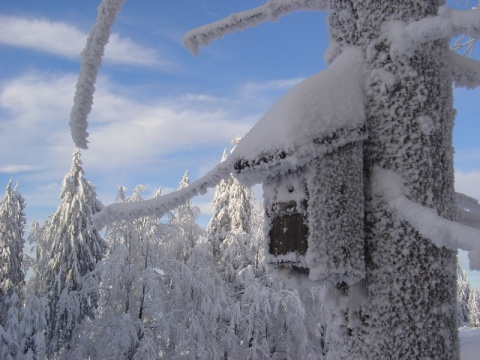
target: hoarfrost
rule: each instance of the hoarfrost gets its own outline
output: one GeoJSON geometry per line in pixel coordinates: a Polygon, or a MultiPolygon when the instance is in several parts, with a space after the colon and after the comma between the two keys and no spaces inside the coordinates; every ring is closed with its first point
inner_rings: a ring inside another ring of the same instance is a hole
{"type": "MultiPolygon", "coordinates": [[[[93,217],[94,228],[99,229],[117,220],[132,220],[140,217],[153,215],[160,216],[198,194],[206,193],[206,189],[217,185],[220,180],[225,179],[234,171],[234,164],[239,161],[256,161],[259,157],[277,152],[295,152],[295,156],[290,157],[282,164],[287,168],[297,168],[323,152],[355,140],[364,139],[365,135],[338,136],[336,132],[342,129],[356,129],[362,127],[365,121],[365,111],[363,85],[363,57],[359,50],[353,47],[347,49],[325,70],[301,82],[277,102],[260,120],[240,142],[227,160],[218,165],[206,175],[184,188],[172,193],[138,203],[111,204],[93,217]],[[314,141],[328,135],[334,135],[337,143],[315,144],[314,141]]],[[[250,175],[236,174],[242,181],[253,183],[262,181],[259,174],[249,178],[250,175]]]]}
{"type": "Polygon", "coordinates": [[[98,9],[98,15],[94,26],[87,40],[86,46],[81,55],[81,64],[79,76],[74,97],[74,102],[70,116],[70,125],[72,138],[76,146],[80,148],[87,149],[87,140],[88,134],[87,129],[88,125],[87,120],[88,115],[91,111],[93,102],[93,96],[97,74],[101,64],[104,51],[110,35],[110,30],[115,20],[116,15],[119,11],[124,1],[125,0],[103,0],[98,9]]]}
{"type": "Polygon", "coordinates": [[[425,207],[408,199],[404,189],[401,177],[392,171],[383,169],[379,167],[374,167],[372,173],[372,191],[382,195],[387,202],[388,207],[404,221],[409,223],[423,236],[429,239],[439,247],[445,247],[453,250],[460,249],[465,250],[469,252],[468,256],[471,270],[480,270],[480,232],[478,229],[448,220],[439,216],[434,209],[425,207]]]}
{"type": "Polygon", "coordinates": [[[199,47],[202,45],[207,46],[213,40],[222,38],[225,34],[255,26],[266,21],[275,22],[282,16],[295,11],[310,10],[326,11],[328,8],[328,1],[324,0],[279,0],[275,1],[269,1],[265,4],[254,9],[232,14],[228,17],[219,21],[203,26],[188,32],[184,37],[184,45],[189,49],[192,54],[199,55],[199,47]]]}
{"type": "Polygon", "coordinates": [[[401,21],[392,21],[385,26],[385,31],[388,35],[392,43],[390,51],[393,58],[397,58],[404,55],[413,56],[414,52],[421,44],[435,40],[453,37],[457,35],[462,34],[475,38],[480,37],[480,12],[475,10],[454,10],[446,6],[439,7],[438,16],[424,18],[407,24],[401,21]]]}

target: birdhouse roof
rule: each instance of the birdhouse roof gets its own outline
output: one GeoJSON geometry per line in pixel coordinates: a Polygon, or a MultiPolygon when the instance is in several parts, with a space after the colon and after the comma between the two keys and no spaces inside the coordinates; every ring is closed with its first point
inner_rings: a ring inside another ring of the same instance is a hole
{"type": "Polygon", "coordinates": [[[254,126],[245,136],[229,157],[235,162],[235,168],[238,173],[250,172],[255,173],[268,172],[278,167],[290,171],[304,165],[312,158],[354,141],[366,139],[365,114],[365,100],[363,88],[363,53],[356,48],[348,48],[334,60],[328,68],[304,80],[283,96],[254,126]]]}

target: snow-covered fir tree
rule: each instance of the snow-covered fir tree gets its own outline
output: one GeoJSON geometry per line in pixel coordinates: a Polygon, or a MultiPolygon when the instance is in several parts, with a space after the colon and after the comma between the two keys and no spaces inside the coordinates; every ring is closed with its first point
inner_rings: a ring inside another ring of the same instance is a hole
{"type": "Polygon", "coordinates": [[[18,323],[19,323],[18,306],[18,296],[14,291],[11,296],[7,300],[6,304],[8,308],[7,307],[7,311],[4,328],[0,326],[0,337],[2,338],[0,344],[0,359],[12,360],[17,359],[17,356],[20,357],[18,323]]]}
{"type": "Polygon", "coordinates": [[[35,250],[35,260],[33,264],[33,275],[27,283],[27,291],[31,291],[38,297],[42,297],[47,293],[45,277],[47,268],[51,253],[51,243],[52,239],[48,236],[46,232],[49,226],[49,220],[48,218],[42,226],[36,221],[32,222],[28,239],[29,244],[33,245],[35,250]]]}
{"type": "MultiPolygon", "coordinates": [[[[173,213],[173,216],[170,221],[171,224],[177,226],[183,234],[182,237],[187,240],[187,243],[183,250],[184,251],[183,256],[185,260],[188,259],[191,249],[199,242],[203,241],[204,231],[196,222],[200,211],[198,207],[192,205],[190,200],[188,199],[176,208],[173,213]]],[[[188,172],[186,170],[179,184],[178,190],[186,188],[190,183],[188,172]]]]}
{"type": "Polygon", "coordinates": [[[19,352],[22,360],[42,360],[46,358],[46,350],[45,333],[47,329],[47,315],[48,305],[45,298],[38,298],[34,293],[30,292],[27,296],[24,307],[22,311],[21,318],[18,329],[18,336],[19,352]]]}
{"type": "Polygon", "coordinates": [[[461,269],[459,264],[457,267],[457,305],[458,325],[461,326],[469,321],[468,317],[469,313],[468,308],[470,293],[470,282],[466,272],[461,269]]]}
{"type": "MultiPolygon", "coordinates": [[[[461,86],[479,86],[478,75],[469,76],[467,68],[478,74],[478,64],[469,63],[462,68],[468,61],[450,53],[447,38],[462,33],[478,36],[478,15],[473,11],[460,15],[442,6],[444,1],[416,0],[393,2],[339,0],[326,1],[291,0],[267,4],[195,30],[185,36],[185,44],[198,53],[198,47],[231,32],[269,20],[273,20],[294,10],[309,9],[330,11],[328,20],[330,44],[326,57],[331,67],[354,47],[359,51],[354,57],[362,61],[361,78],[365,108],[365,128],[369,136],[362,146],[364,175],[358,179],[367,181],[359,187],[365,190],[363,198],[355,204],[365,208],[365,225],[354,227],[361,233],[364,229],[365,272],[363,281],[357,283],[332,280],[331,293],[338,292],[329,323],[329,357],[345,359],[358,358],[421,358],[458,359],[456,288],[456,254],[453,242],[448,245],[424,224],[408,214],[405,207],[392,206],[391,199],[395,197],[387,187],[393,183],[385,174],[393,174],[408,201],[439,218],[446,224],[455,217],[453,182],[453,165],[452,134],[454,112],[452,106],[452,81],[461,86]]],[[[344,224],[335,225],[335,216],[322,213],[321,203],[309,203],[310,225],[318,225],[322,221],[328,221],[328,228],[340,230],[345,224],[356,220],[346,212],[344,224]]],[[[341,173],[333,163],[329,170],[318,166],[316,190],[320,189],[322,178],[337,173],[336,183],[342,182],[341,173]]],[[[256,146],[264,150],[264,137],[260,136],[254,144],[250,138],[243,153],[256,146]]],[[[327,195],[341,202],[347,189],[343,187],[327,195]]],[[[283,160],[289,153],[273,147],[283,160]]],[[[314,253],[310,249],[306,261],[311,265],[314,253]]],[[[338,265],[349,252],[345,252],[336,260],[338,265]]],[[[464,244],[471,249],[474,236],[464,244]]],[[[311,246],[323,240],[310,238],[311,246]]],[[[346,109],[340,105],[331,111],[338,112],[346,109]]],[[[336,131],[330,141],[343,136],[336,131]]],[[[335,206],[333,211],[339,211],[343,214],[341,206],[335,206]]],[[[298,115],[291,120],[298,125],[298,115]]],[[[352,122],[357,114],[351,112],[352,122]]],[[[302,99],[289,99],[301,103],[302,99]]]]}
{"type": "Polygon", "coordinates": [[[477,289],[471,289],[469,298],[468,303],[468,317],[469,325],[472,327],[480,327],[480,288],[475,288],[477,289]]]}
{"type": "MultiPolygon", "coordinates": [[[[229,195],[227,191],[227,184],[230,179],[220,180],[220,181],[215,190],[212,205],[212,217],[209,222],[206,229],[208,238],[208,240],[212,245],[214,256],[219,256],[219,248],[222,241],[226,239],[227,234],[231,229],[231,221],[228,212],[229,195]]],[[[225,148],[221,161],[225,161],[227,158],[227,151],[225,148]]]]}
{"type": "Polygon", "coordinates": [[[47,240],[37,246],[51,245],[50,249],[41,252],[49,251],[49,260],[41,280],[45,282],[45,295],[49,303],[47,340],[49,356],[64,348],[69,348],[75,326],[87,317],[93,317],[98,298],[98,288],[91,286],[87,289],[83,285],[83,277],[93,270],[95,266],[102,258],[106,248],[106,243],[92,226],[91,217],[103,207],[97,199],[94,186],[85,178],[79,150],[75,149],[70,170],[62,182],[61,203],[49,221],[45,233],[47,240]]]}
{"type": "Polygon", "coordinates": [[[22,294],[24,282],[24,273],[22,267],[23,252],[24,238],[23,240],[26,219],[24,214],[25,202],[18,190],[18,185],[12,188],[12,180],[10,180],[6,188],[5,194],[0,203],[0,325],[6,326],[7,311],[10,307],[10,299],[14,292],[17,297],[22,294]]]}
{"type": "Polygon", "coordinates": [[[163,215],[166,211],[212,186],[231,172],[251,183],[277,179],[280,186],[291,176],[304,177],[307,189],[302,200],[307,200],[308,248],[304,261],[310,280],[327,282],[329,301],[326,327],[327,357],[332,359],[411,358],[459,359],[456,294],[456,248],[468,250],[471,267],[480,269],[479,221],[455,223],[456,213],[454,198],[452,133],[453,125],[452,84],[472,88],[480,85],[480,64],[449,51],[449,38],[462,34],[478,39],[480,13],[476,10],[456,11],[444,6],[444,1],[412,0],[392,2],[341,0],[280,0],[230,17],[186,34],[185,43],[195,53],[198,47],[231,32],[299,10],[320,10],[329,12],[328,22],[330,43],[326,58],[330,65],[325,71],[306,80],[290,91],[257,124],[228,159],[190,187],[182,188],[175,194],[129,210],[119,206],[106,209],[96,220],[98,227],[121,217],[131,218],[153,214],[163,215]]]}

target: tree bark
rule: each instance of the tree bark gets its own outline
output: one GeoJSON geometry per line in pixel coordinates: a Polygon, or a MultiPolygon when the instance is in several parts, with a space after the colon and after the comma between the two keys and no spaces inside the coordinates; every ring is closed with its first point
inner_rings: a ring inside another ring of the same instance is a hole
{"type": "Polygon", "coordinates": [[[436,15],[442,1],[411,0],[391,1],[361,0],[333,0],[329,20],[332,56],[346,46],[360,46],[364,52],[366,66],[365,85],[367,96],[367,126],[369,138],[364,147],[365,203],[365,241],[366,277],[363,284],[366,297],[358,311],[349,314],[343,326],[338,332],[337,341],[330,345],[329,357],[347,359],[459,359],[459,348],[456,313],[456,252],[437,247],[429,240],[424,238],[407,223],[399,220],[387,210],[385,202],[371,192],[369,178],[371,166],[377,165],[394,171],[402,177],[410,199],[423,205],[437,210],[440,216],[453,220],[453,162],[452,131],[454,114],[452,96],[452,79],[449,70],[447,56],[449,49],[447,40],[425,43],[410,57],[391,58],[389,40],[381,28],[390,20],[409,22],[436,15]]]}

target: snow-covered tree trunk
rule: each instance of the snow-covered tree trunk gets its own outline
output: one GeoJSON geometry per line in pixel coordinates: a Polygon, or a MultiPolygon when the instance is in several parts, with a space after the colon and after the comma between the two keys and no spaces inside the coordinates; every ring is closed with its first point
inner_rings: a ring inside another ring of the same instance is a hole
{"type": "Polygon", "coordinates": [[[343,327],[338,342],[342,348],[330,345],[331,357],[349,359],[360,358],[459,359],[456,313],[456,252],[438,247],[423,237],[409,224],[396,218],[387,208],[384,200],[371,192],[369,180],[371,166],[377,165],[394,171],[402,177],[410,199],[427,207],[434,208],[441,217],[453,219],[453,152],[451,143],[453,122],[452,93],[452,79],[448,64],[448,40],[427,41],[410,56],[403,55],[391,56],[389,39],[384,31],[388,21],[399,20],[407,23],[436,15],[442,1],[413,0],[380,2],[373,0],[358,1],[350,0],[331,1],[329,21],[331,44],[329,56],[333,58],[347,46],[359,46],[363,51],[366,66],[367,128],[369,136],[364,148],[366,205],[366,273],[365,283],[368,299],[361,309],[359,321],[355,324],[352,317],[343,327]]]}

